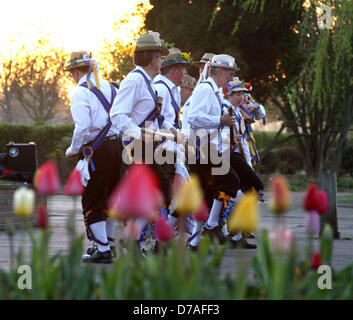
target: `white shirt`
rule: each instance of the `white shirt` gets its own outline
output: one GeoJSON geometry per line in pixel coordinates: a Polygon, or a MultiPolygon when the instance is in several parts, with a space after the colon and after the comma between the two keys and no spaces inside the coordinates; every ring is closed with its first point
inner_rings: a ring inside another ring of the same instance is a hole
{"type": "MultiPolygon", "coordinates": [[[[129,135],[139,140],[141,136],[141,129],[138,125],[145,120],[148,115],[155,107],[155,103],[144,79],[142,75],[137,72],[130,72],[122,82],[121,82],[116,99],[111,109],[110,113],[112,124],[115,127],[123,134],[127,129],[134,129],[133,132],[129,131],[129,135]]],[[[147,78],[153,90],[156,91],[153,81],[146,71],[142,67],[138,66],[134,69],[142,71],[147,78]]],[[[147,129],[158,130],[159,128],[157,119],[156,118],[152,124],[146,126],[147,129]]]]}
{"type": "MultiPolygon", "coordinates": [[[[75,127],[71,144],[66,153],[74,154],[78,154],[83,145],[93,140],[108,122],[109,117],[107,112],[94,93],[88,89],[80,86],[82,83],[86,82],[86,74],[79,81],[71,98],[71,112],[75,127]]],[[[109,102],[111,102],[111,88],[109,82],[99,78],[100,89],[109,102]]],[[[109,136],[119,133],[118,128],[111,126],[107,134],[109,136]]],[[[89,78],[95,85],[95,79],[92,73],[89,78]]]]}
{"type": "Polygon", "coordinates": [[[206,81],[210,82],[211,86],[207,83],[201,83],[197,85],[192,94],[190,104],[188,117],[188,121],[190,125],[191,129],[197,130],[200,129],[206,129],[208,133],[215,137],[210,142],[217,144],[219,143],[217,135],[214,131],[218,131],[220,126],[221,110],[221,104],[217,98],[215,93],[218,93],[220,99],[222,104],[222,98],[220,95],[222,88],[219,88],[213,79],[210,76],[206,81]]]}
{"type": "Polygon", "coordinates": [[[183,108],[182,121],[182,131],[186,133],[188,133],[190,129],[190,125],[188,121],[188,117],[190,105],[191,97],[189,97],[184,104],[183,108]]]}
{"type": "Polygon", "coordinates": [[[169,88],[180,110],[181,98],[180,91],[176,85],[170,80],[166,77],[160,74],[154,78],[155,86],[157,90],[159,96],[163,98],[162,103],[162,108],[161,113],[164,117],[163,127],[169,130],[173,127],[176,120],[176,113],[173,107],[172,103],[172,99],[170,93],[168,89],[169,88]],[[155,83],[161,80],[166,83],[167,87],[161,83],[155,83]]]}

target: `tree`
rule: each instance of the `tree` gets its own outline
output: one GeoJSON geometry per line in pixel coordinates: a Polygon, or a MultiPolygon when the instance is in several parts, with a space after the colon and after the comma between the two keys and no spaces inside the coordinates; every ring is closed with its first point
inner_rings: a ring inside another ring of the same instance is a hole
{"type": "Polygon", "coordinates": [[[97,54],[100,61],[101,76],[109,81],[117,81],[119,82],[124,79],[127,74],[134,68],[133,58],[132,58],[136,40],[140,35],[146,33],[144,26],[145,17],[148,11],[152,8],[148,3],[148,1],[141,1],[136,4],[135,10],[127,14],[115,24],[113,28],[116,33],[115,41],[112,44],[105,40],[105,45],[102,51],[97,54]]]}
{"type": "Polygon", "coordinates": [[[4,112],[6,116],[7,122],[11,123],[13,121],[12,108],[12,104],[15,97],[16,80],[19,78],[19,63],[18,58],[20,51],[20,49],[13,57],[11,52],[9,57],[0,56],[0,95],[1,93],[0,106],[4,112]]]}
{"type": "Polygon", "coordinates": [[[22,106],[28,114],[30,118],[37,122],[44,122],[53,118],[56,114],[55,106],[60,102],[67,103],[67,99],[66,84],[68,80],[67,75],[63,72],[67,56],[62,49],[55,48],[49,44],[48,40],[44,39],[39,39],[34,50],[26,49],[21,59],[20,74],[17,82],[16,95],[22,106]]]}

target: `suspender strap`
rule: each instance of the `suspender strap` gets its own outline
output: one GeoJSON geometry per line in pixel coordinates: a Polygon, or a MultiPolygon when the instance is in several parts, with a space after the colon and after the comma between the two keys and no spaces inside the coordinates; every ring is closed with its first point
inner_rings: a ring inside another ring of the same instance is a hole
{"type": "Polygon", "coordinates": [[[171,99],[173,108],[175,112],[175,120],[174,127],[177,127],[175,128],[180,129],[181,125],[180,127],[179,115],[180,107],[175,100],[175,99],[173,95],[170,88],[169,87],[163,80],[160,80],[155,83],[157,84],[161,84],[165,85],[169,92],[171,99]]]}
{"type": "MultiPolygon", "coordinates": [[[[108,101],[101,91],[96,88],[98,87],[93,87],[89,90],[94,93],[108,114],[108,121],[106,125],[102,129],[94,139],[87,144],[82,147],[82,151],[84,156],[90,163],[93,172],[95,169],[92,159],[91,159],[95,150],[99,147],[104,140],[110,128],[112,123],[109,114],[110,109],[113,103],[116,96],[116,91],[113,85],[110,84],[111,90],[111,102],[108,101]]],[[[87,83],[85,82],[79,86],[88,88],[87,83]]]]}
{"type": "Polygon", "coordinates": [[[157,119],[159,127],[160,129],[162,125],[165,117],[160,114],[161,111],[159,106],[158,105],[158,96],[156,91],[153,91],[152,87],[149,81],[146,76],[142,71],[137,69],[138,70],[131,71],[141,74],[144,79],[148,89],[155,103],[155,107],[139,125],[138,125],[140,128],[144,126],[146,121],[154,121],[157,117],[157,119]]]}
{"type": "Polygon", "coordinates": [[[205,83],[209,84],[214,92],[217,99],[220,105],[222,111],[222,102],[217,92],[215,92],[211,83],[212,82],[207,81],[204,81],[200,83],[205,83]]]}

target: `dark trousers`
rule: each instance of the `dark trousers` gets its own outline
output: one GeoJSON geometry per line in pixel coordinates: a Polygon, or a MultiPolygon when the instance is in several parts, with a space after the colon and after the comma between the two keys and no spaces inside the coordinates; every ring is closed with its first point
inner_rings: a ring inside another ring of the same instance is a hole
{"type": "Polygon", "coordinates": [[[109,141],[104,141],[94,153],[92,159],[95,167],[95,171],[92,171],[91,164],[89,167],[90,179],[82,195],[82,206],[85,217],[86,226],[97,222],[106,220],[106,216],[107,202],[110,196],[120,179],[121,156],[122,148],[121,144],[119,140],[107,140],[109,141]]]}
{"type": "Polygon", "coordinates": [[[232,169],[234,170],[239,178],[240,182],[240,188],[244,193],[251,190],[253,187],[257,191],[265,189],[262,181],[252,168],[248,164],[241,155],[240,153],[236,152],[230,152],[230,161],[232,169]]]}

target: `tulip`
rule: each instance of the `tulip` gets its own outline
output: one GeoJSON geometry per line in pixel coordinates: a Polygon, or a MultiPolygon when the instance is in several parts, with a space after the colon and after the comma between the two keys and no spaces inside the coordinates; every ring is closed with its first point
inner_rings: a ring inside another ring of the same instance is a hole
{"type": "Polygon", "coordinates": [[[152,220],[155,216],[155,212],[161,207],[163,198],[159,188],[158,178],[148,166],[144,164],[134,164],[128,171],[125,177],[120,182],[113,192],[108,201],[109,210],[115,214],[115,217],[122,220],[132,218],[146,218],[152,220]]]}
{"type": "Polygon", "coordinates": [[[124,229],[123,235],[124,239],[138,239],[140,231],[140,227],[138,223],[134,220],[128,220],[124,229]]]}
{"type": "Polygon", "coordinates": [[[202,202],[202,193],[198,177],[195,175],[191,175],[190,179],[182,184],[178,189],[175,196],[177,208],[176,209],[177,213],[186,214],[197,211],[201,208],[202,202]]]}
{"type": "Polygon", "coordinates": [[[317,252],[313,254],[311,260],[311,268],[315,270],[317,270],[321,265],[321,256],[319,252],[317,252]]]}
{"type": "Polygon", "coordinates": [[[281,175],[280,175],[273,177],[271,183],[271,187],[273,195],[273,199],[270,203],[270,210],[274,212],[279,214],[287,210],[288,208],[291,204],[291,198],[290,193],[288,187],[288,183],[286,177],[281,175]]]}
{"type": "Polygon", "coordinates": [[[208,218],[208,208],[205,200],[202,200],[200,209],[193,214],[195,220],[198,221],[206,222],[208,218]]]}
{"type": "Polygon", "coordinates": [[[82,184],[81,181],[81,175],[79,171],[75,168],[71,173],[68,179],[67,183],[64,188],[64,195],[71,196],[76,196],[81,195],[84,189],[82,184]]]}
{"type": "Polygon", "coordinates": [[[21,187],[14,192],[13,203],[13,207],[14,211],[18,216],[22,217],[26,217],[30,216],[33,212],[34,209],[35,195],[34,191],[25,187],[21,187]]]}
{"type": "Polygon", "coordinates": [[[320,229],[320,219],[319,214],[315,211],[311,211],[307,218],[307,232],[310,233],[314,234],[319,233],[320,229]]]}
{"type": "Polygon", "coordinates": [[[280,253],[287,253],[291,249],[293,241],[293,234],[291,230],[285,229],[283,227],[279,226],[274,231],[269,233],[269,238],[271,245],[275,252],[280,253]]]}
{"type": "Polygon", "coordinates": [[[47,228],[48,222],[48,214],[46,209],[44,205],[42,204],[40,204],[38,208],[37,221],[37,225],[38,227],[43,229],[47,228]]]}
{"type": "Polygon", "coordinates": [[[54,194],[58,192],[60,187],[60,183],[56,166],[54,162],[50,160],[40,166],[35,175],[34,179],[34,183],[37,193],[41,195],[47,195],[54,194]]]}
{"type": "Polygon", "coordinates": [[[323,215],[327,213],[329,209],[329,205],[326,192],[324,191],[319,191],[318,194],[318,203],[317,210],[320,215],[323,215]]]}
{"type": "Polygon", "coordinates": [[[317,210],[319,204],[317,203],[319,202],[318,195],[318,190],[316,184],[311,183],[308,188],[306,194],[304,198],[303,205],[304,209],[308,211],[312,211],[317,210]]]}
{"type": "Polygon", "coordinates": [[[174,238],[174,234],[173,229],[170,224],[166,221],[166,219],[161,216],[159,216],[156,221],[156,236],[159,241],[163,242],[167,242],[174,238]]]}
{"type": "Polygon", "coordinates": [[[239,200],[231,214],[229,220],[229,231],[234,232],[242,231],[245,232],[253,232],[256,230],[258,222],[258,210],[259,212],[257,194],[254,192],[250,192],[245,194],[243,198],[239,200]]]}

